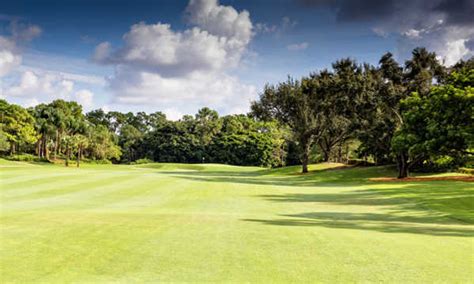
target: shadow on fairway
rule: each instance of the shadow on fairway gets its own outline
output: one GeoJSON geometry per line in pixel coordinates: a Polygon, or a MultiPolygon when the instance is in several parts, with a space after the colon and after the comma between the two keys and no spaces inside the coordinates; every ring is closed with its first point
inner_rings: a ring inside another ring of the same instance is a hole
{"type": "Polygon", "coordinates": [[[256,219],[243,219],[243,221],[256,222],[267,225],[288,226],[302,226],[311,227],[313,226],[331,228],[346,229],[367,230],[388,233],[402,233],[423,234],[439,236],[449,236],[470,237],[474,237],[474,230],[472,226],[461,225],[455,226],[440,226],[441,224],[447,225],[443,218],[435,217],[398,217],[388,214],[362,213],[328,212],[315,212],[311,213],[306,213],[290,215],[281,215],[282,218],[270,220],[256,219]]]}
{"type": "Polygon", "coordinates": [[[311,187],[316,186],[320,187],[331,186],[342,183],[371,183],[366,179],[369,177],[375,177],[396,175],[392,167],[349,167],[342,169],[329,168],[329,169],[314,170],[307,174],[300,174],[299,172],[281,173],[276,169],[263,169],[258,171],[246,172],[216,171],[163,171],[157,172],[180,178],[200,182],[238,183],[242,184],[261,185],[311,187]]]}
{"type": "Polygon", "coordinates": [[[357,190],[338,194],[316,193],[307,194],[301,193],[274,195],[262,195],[258,197],[270,202],[278,202],[299,203],[303,202],[333,204],[339,205],[390,206],[390,213],[385,214],[375,213],[329,212],[309,212],[286,215],[280,215],[274,219],[244,219],[244,221],[257,222],[267,225],[290,226],[317,226],[322,227],[378,231],[389,233],[402,233],[425,234],[440,236],[457,236],[470,237],[474,236],[474,214],[471,209],[474,202],[471,184],[459,182],[445,183],[437,183],[433,182],[410,185],[402,188],[385,188],[365,190],[357,190]]]}
{"type": "Polygon", "coordinates": [[[161,172],[178,178],[200,182],[233,183],[255,185],[283,186],[293,188],[297,191],[300,187],[315,187],[314,193],[290,193],[261,195],[255,196],[269,202],[306,203],[314,203],[356,206],[386,206],[390,212],[385,214],[371,213],[329,212],[306,212],[290,215],[279,215],[274,219],[246,219],[242,221],[262,223],[266,225],[320,227],[379,231],[389,233],[402,233],[425,234],[440,236],[474,236],[474,213],[472,209],[474,202],[471,183],[447,181],[415,182],[409,183],[383,183],[367,181],[369,177],[393,175],[393,169],[389,167],[369,168],[361,168],[317,170],[305,175],[292,173],[288,174],[276,174],[271,170],[265,170],[250,172],[206,171],[175,171],[161,172]],[[318,193],[317,187],[362,187],[366,185],[371,188],[333,193],[318,193]]]}

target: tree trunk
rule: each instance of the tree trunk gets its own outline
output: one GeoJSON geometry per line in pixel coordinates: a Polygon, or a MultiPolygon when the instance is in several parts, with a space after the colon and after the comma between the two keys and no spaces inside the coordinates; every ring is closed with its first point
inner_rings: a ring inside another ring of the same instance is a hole
{"type": "Polygon", "coordinates": [[[323,161],[325,162],[329,162],[331,150],[331,148],[327,142],[326,143],[320,142],[319,145],[323,153],[323,161]]]}
{"type": "Polygon", "coordinates": [[[15,142],[11,142],[10,145],[10,154],[11,156],[15,154],[15,142]]]}
{"type": "Polygon", "coordinates": [[[79,146],[78,148],[77,157],[77,167],[80,167],[81,151],[81,148],[83,147],[79,146]]]}
{"type": "Polygon", "coordinates": [[[44,139],[42,144],[43,148],[43,157],[49,160],[50,157],[49,156],[47,141],[48,140],[46,136],[43,137],[44,139]]]}
{"type": "Polygon", "coordinates": [[[302,152],[301,156],[302,168],[302,173],[308,173],[308,166],[309,162],[310,148],[311,144],[309,140],[309,139],[307,140],[303,140],[301,146],[302,144],[302,152]]]}
{"type": "Polygon", "coordinates": [[[330,151],[329,151],[323,147],[321,147],[321,148],[323,152],[323,158],[324,162],[329,162],[330,155],[330,151]]]}
{"type": "Polygon", "coordinates": [[[69,165],[69,144],[70,143],[66,142],[66,153],[65,162],[65,166],[68,167],[69,165]]]}
{"type": "Polygon", "coordinates": [[[40,139],[38,139],[38,141],[36,143],[35,153],[38,157],[39,158],[41,159],[41,144],[42,140],[40,139]]]}
{"type": "Polygon", "coordinates": [[[53,159],[56,160],[57,155],[58,151],[59,139],[59,132],[60,131],[56,130],[56,140],[54,144],[53,155],[53,159]]]}
{"type": "Polygon", "coordinates": [[[343,160],[342,155],[342,144],[339,144],[338,147],[338,154],[337,161],[338,163],[342,163],[342,158],[343,160]]]}
{"type": "Polygon", "coordinates": [[[406,153],[399,153],[401,154],[397,155],[397,164],[399,173],[398,174],[398,178],[400,179],[408,177],[408,158],[406,153]]]}

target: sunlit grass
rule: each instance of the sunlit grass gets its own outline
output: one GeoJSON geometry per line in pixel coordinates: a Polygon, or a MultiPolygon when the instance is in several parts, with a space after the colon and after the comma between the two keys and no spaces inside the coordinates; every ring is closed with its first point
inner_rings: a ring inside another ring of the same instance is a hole
{"type": "Polygon", "coordinates": [[[300,167],[269,169],[202,164],[190,165],[177,164],[113,165],[84,165],[80,168],[23,163],[0,160],[0,192],[1,204],[0,233],[0,276],[3,283],[121,282],[125,283],[165,281],[170,282],[232,281],[237,282],[333,282],[345,283],[359,281],[410,283],[467,283],[473,281],[474,189],[472,183],[447,181],[396,183],[370,182],[368,178],[396,175],[392,167],[352,168],[336,169],[340,164],[313,164],[308,175],[299,175],[300,167]]]}

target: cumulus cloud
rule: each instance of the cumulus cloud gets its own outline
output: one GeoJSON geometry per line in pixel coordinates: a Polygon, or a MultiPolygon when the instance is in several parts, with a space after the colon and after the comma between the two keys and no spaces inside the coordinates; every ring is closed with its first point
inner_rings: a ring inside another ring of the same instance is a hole
{"type": "Polygon", "coordinates": [[[307,49],[309,46],[310,45],[306,42],[301,42],[303,43],[297,43],[288,45],[287,48],[288,50],[293,51],[298,51],[307,49]]]}
{"type": "Polygon", "coordinates": [[[182,118],[184,114],[175,107],[171,107],[173,108],[168,108],[163,110],[162,112],[165,114],[167,119],[171,120],[176,121],[182,118]]]}
{"type": "Polygon", "coordinates": [[[446,65],[451,65],[457,61],[474,55],[474,50],[467,44],[474,39],[474,1],[470,0],[387,0],[383,1],[373,0],[300,0],[306,7],[327,8],[335,12],[337,20],[341,22],[367,22],[373,24],[372,31],[380,36],[398,35],[398,50],[400,58],[406,57],[415,46],[424,46],[436,52],[446,65]]]}
{"type": "Polygon", "coordinates": [[[125,104],[138,104],[147,105],[151,104],[168,109],[178,106],[181,112],[190,113],[194,112],[198,107],[209,106],[218,108],[225,107],[227,112],[244,112],[251,100],[257,96],[257,91],[254,86],[243,84],[236,78],[232,76],[224,74],[213,74],[197,72],[181,77],[164,77],[159,74],[144,71],[138,72],[134,69],[118,68],[114,76],[110,81],[110,86],[115,95],[116,103],[125,104]]]}
{"type": "Polygon", "coordinates": [[[20,65],[22,59],[17,50],[16,45],[14,41],[6,37],[0,36],[0,77],[1,77],[7,74],[16,67],[20,65]]]}
{"type": "Polygon", "coordinates": [[[75,94],[73,99],[79,103],[86,109],[88,109],[92,107],[93,103],[93,98],[94,94],[90,91],[86,89],[82,89],[78,91],[75,94]]]}
{"type": "Polygon", "coordinates": [[[207,31],[211,34],[228,39],[235,48],[244,48],[249,42],[252,36],[252,24],[249,13],[245,10],[240,12],[236,11],[233,7],[220,5],[217,0],[191,0],[186,8],[186,12],[190,23],[195,25],[207,31]]]}
{"type": "Polygon", "coordinates": [[[24,71],[18,82],[7,86],[3,91],[3,96],[10,97],[45,98],[66,98],[72,91],[74,87],[74,82],[49,74],[40,74],[30,71],[24,71]]]}
{"type": "Polygon", "coordinates": [[[87,108],[92,106],[93,98],[93,94],[90,90],[82,89],[75,92],[75,85],[74,81],[68,79],[58,73],[42,72],[28,70],[22,73],[16,82],[12,82],[11,84],[1,86],[0,91],[1,96],[23,102],[23,104],[27,106],[37,104],[40,102],[48,102],[56,99],[75,100],[82,104],[87,108]]]}
{"type": "Polygon", "coordinates": [[[115,49],[107,41],[96,46],[93,58],[96,62],[115,66],[115,74],[108,79],[108,85],[115,97],[115,103],[130,104],[153,104],[164,109],[171,109],[177,105],[189,112],[195,111],[197,107],[208,106],[230,110],[233,104],[248,106],[250,99],[246,102],[245,98],[256,96],[255,88],[241,83],[237,78],[229,75],[229,71],[239,66],[253,35],[253,26],[248,11],[237,11],[233,7],[220,5],[217,0],[191,0],[185,11],[185,18],[191,26],[183,31],[174,30],[171,25],[163,23],[147,24],[143,22],[133,25],[123,37],[123,44],[115,49]]]}
{"type": "Polygon", "coordinates": [[[32,25],[28,25],[20,23],[16,20],[12,20],[12,21],[8,30],[10,34],[7,36],[0,36],[0,77],[5,76],[21,64],[22,59],[21,52],[19,45],[23,44],[30,41],[41,34],[41,30],[38,26],[32,25]]]}

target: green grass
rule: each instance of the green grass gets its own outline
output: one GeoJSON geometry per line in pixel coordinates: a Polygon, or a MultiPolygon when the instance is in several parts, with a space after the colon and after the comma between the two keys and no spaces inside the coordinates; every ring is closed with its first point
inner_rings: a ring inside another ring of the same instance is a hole
{"type": "Polygon", "coordinates": [[[80,168],[25,163],[0,160],[0,196],[1,200],[0,233],[0,278],[3,283],[121,282],[125,283],[202,281],[233,282],[333,282],[461,283],[474,282],[474,204],[472,183],[440,181],[409,183],[384,183],[367,181],[369,177],[395,175],[391,167],[358,168],[326,170],[338,164],[314,165],[309,175],[299,175],[299,167],[268,170],[259,168],[212,165],[150,164],[132,166],[86,165],[80,168]]]}

